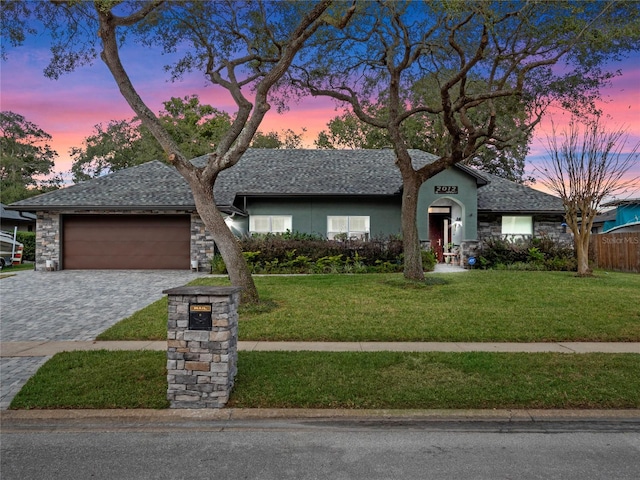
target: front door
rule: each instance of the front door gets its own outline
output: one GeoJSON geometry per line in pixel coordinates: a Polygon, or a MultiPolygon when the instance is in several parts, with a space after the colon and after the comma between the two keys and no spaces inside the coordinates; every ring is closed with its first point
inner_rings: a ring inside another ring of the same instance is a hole
{"type": "Polygon", "coordinates": [[[431,213],[429,216],[429,238],[431,247],[435,254],[438,262],[443,262],[443,258],[445,237],[445,221],[449,219],[449,214],[431,213]]]}

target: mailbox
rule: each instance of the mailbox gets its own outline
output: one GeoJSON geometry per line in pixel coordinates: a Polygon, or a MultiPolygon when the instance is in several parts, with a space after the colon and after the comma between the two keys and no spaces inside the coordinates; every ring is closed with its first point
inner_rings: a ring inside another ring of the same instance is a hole
{"type": "Polygon", "coordinates": [[[189,330],[201,330],[212,331],[212,304],[201,304],[189,303],[189,330]]]}

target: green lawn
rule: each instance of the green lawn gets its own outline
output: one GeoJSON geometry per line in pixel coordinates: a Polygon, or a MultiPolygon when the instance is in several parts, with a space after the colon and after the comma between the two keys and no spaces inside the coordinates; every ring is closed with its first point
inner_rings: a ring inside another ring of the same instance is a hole
{"type": "MultiPolygon", "coordinates": [[[[569,273],[547,272],[471,271],[467,273],[430,275],[424,285],[407,282],[399,275],[337,275],[255,278],[263,303],[257,307],[240,308],[240,340],[391,341],[640,341],[640,274],[602,273],[593,278],[578,278],[569,273]]],[[[238,374],[229,407],[297,408],[640,408],[640,354],[465,353],[328,352],[238,352],[238,374]]],[[[166,408],[166,352],[66,352],[55,356],[32,377],[11,403],[11,408],[166,408]]],[[[166,299],[162,299],[109,329],[99,339],[166,339],[166,299]]],[[[220,278],[203,278],[197,284],[225,284],[220,278]]]]}
{"type": "Polygon", "coordinates": [[[166,379],[166,353],[151,351],[101,351],[80,351],[58,353],[47,362],[31,377],[12,401],[10,408],[97,408],[101,409],[118,408],[168,408],[166,397],[167,386],[166,379]]]}
{"type": "MultiPolygon", "coordinates": [[[[239,352],[237,379],[228,406],[240,408],[382,408],[386,409],[507,408],[640,408],[640,354],[560,354],[456,353],[340,352],[239,352]]],[[[14,399],[10,408],[166,408],[166,354],[162,352],[116,352],[94,351],[57,354],[33,376],[14,399]]]]}
{"type": "MultiPolygon", "coordinates": [[[[241,340],[304,341],[487,341],[536,342],[561,341],[640,341],[640,275],[617,273],[599,273],[595,278],[577,278],[572,273],[554,272],[474,271],[463,273],[429,275],[427,283],[418,285],[406,282],[400,274],[338,275],[322,275],[287,277],[275,276],[254,278],[266,307],[258,309],[242,309],[240,314],[239,336],[241,340]]],[[[159,301],[105,332],[99,340],[166,339],[166,299],[159,301]]],[[[223,279],[211,277],[197,280],[196,284],[223,284],[223,279]]]]}
{"type": "Polygon", "coordinates": [[[0,270],[0,279],[9,277],[14,276],[15,272],[27,270],[34,270],[34,263],[23,263],[19,265],[8,265],[0,270]]]}

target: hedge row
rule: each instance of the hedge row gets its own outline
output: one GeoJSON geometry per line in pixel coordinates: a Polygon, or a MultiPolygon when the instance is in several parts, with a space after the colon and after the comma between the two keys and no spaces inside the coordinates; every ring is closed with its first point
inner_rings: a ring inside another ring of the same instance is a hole
{"type": "MultiPolygon", "coordinates": [[[[328,240],[312,235],[289,233],[281,235],[274,234],[258,235],[242,238],[240,242],[245,258],[252,273],[356,273],[379,272],[398,272],[403,270],[403,248],[402,241],[395,237],[384,239],[374,239],[369,241],[351,240],[344,241],[328,240]]],[[[226,268],[221,257],[217,254],[212,261],[212,272],[217,273],[226,273],[226,268]]],[[[423,264],[426,270],[432,270],[435,263],[435,256],[430,252],[423,252],[423,264]]]]}

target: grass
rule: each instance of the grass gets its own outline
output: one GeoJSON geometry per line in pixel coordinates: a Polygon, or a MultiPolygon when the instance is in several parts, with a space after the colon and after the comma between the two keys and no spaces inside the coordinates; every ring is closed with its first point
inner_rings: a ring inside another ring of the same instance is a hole
{"type": "Polygon", "coordinates": [[[19,271],[30,270],[34,269],[34,263],[23,263],[18,265],[7,265],[0,270],[0,279],[9,277],[13,276],[15,272],[19,271]]]}
{"type": "MultiPolygon", "coordinates": [[[[405,281],[401,275],[338,275],[255,278],[263,302],[257,306],[240,308],[240,340],[394,341],[640,341],[640,275],[610,273],[591,278],[578,278],[569,273],[549,272],[473,271],[462,274],[430,275],[423,285],[405,281]]],[[[317,352],[239,352],[238,374],[228,407],[257,408],[640,408],[640,354],[481,353],[317,352]]],[[[162,352],[97,352],[68,352],[56,355],[31,378],[11,403],[11,408],[166,408],[166,354],[162,352]]],[[[166,339],[167,302],[163,298],[109,329],[98,339],[166,339]]],[[[204,278],[195,284],[225,284],[222,278],[204,278]]]]}
{"type": "Polygon", "coordinates": [[[111,351],[101,350],[87,352],[80,351],[59,353],[42,366],[13,399],[10,408],[40,408],[44,409],[59,408],[94,408],[99,409],[126,408],[168,408],[166,397],[166,352],[132,351],[111,351]]]}
{"type": "Polygon", "coordinates": [[[167,296],[136,312],[128,318],[124,319],[106,330],[95,339],[99,340],[166,340],[167,334],[167,327],[168,303],[167,296]]]}
{"type": "MultiPolygon", "coordinates": [[[[240,352],[236,382],[228,406],[240,408],[378,408],[383,409],[446,408],[640,408],[640,375],[640,355],[581,354],[457,353],[340,352],[240,352]]],[[[10,408],[166,408],[165,352],[116,352],[94,351],[57,354],[31,378],[14,399],[10,408]]]]}
{"type": "Polygon", "coordinates": [[[311,352],[292,354],[288,352],[253,352],[239,356],[237,383],[229,405],[235,407],[370,408],[408,409],[421,408],[640,408],[639,355],[614,355],[592,354],[585,355],[502,353],[447,353],[347,352],[335,353],[311,352]]]}
{"type": "MultiPolygon", "coordinates": [[[[471,271],[457,274],[431,274],[425,284],[406,282],[400,274],[281,276],[256,277],[255,281],[264,304],[240,311],[239,339],[244,340],[299,341],[467,341],[490,342],[611,341],[640,341],[640,275],[617,273],[601,273],[592,278],[577,278],[572,273],[562,272],[471,271]]],[[[97,338],[103,340],[166,339],[166,300],[160,300],[111,328],[97,338]]],[[[197,284],[222,284],[224,279],[212,277],[196,280],[197,284]]]]}

